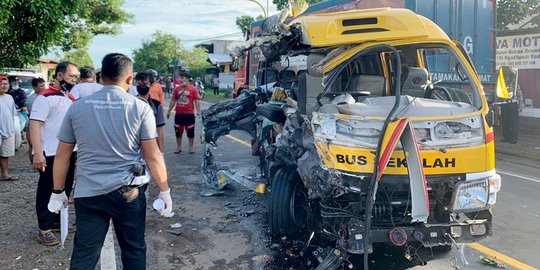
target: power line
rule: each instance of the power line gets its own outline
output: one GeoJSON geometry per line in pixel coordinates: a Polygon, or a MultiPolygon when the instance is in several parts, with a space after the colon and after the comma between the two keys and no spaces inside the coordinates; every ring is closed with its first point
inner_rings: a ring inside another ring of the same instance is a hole
{"type": "Polygon", "coordinates": [[[206,37],[197,38],[189,39],[181,39],[181,41],[186,42],[194,41],[198,41],[209,40],[217,38],[225,37],[237,35],[243,33],[240,31],[235,31],[233,32],[225,33],[212,36],[206,37]]]}

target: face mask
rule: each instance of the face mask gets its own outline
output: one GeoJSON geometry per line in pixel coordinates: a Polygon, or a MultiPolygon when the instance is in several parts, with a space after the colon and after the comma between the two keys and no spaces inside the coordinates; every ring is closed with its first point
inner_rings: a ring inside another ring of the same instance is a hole
{"type": "Polygon", "coordinates": [[[148,93],[150,89],[148,86],[144,85],[138,85],[137,87],[137,91],[139,95],[143,96],[147,94],[148,94],[148,93]]]}
{"type": "Polygon", "coordinates": [[[69,92],[74,86],[74,84],[71,84],[65,81],[66,80],[62,80],[60,81],[60,85],[62,89],[63,90],[69,92]]]}
{"type": "Polygon", "coordinates": [[[13,85],[12,88],[14,90],[18,90],[19,88],[19,86],[17,85],[13,85]]]}
{"type": "Polygon", "coordinates": [[[181,86],[186,86],[189,84],[186,82],[181,82],[181,86]]]}

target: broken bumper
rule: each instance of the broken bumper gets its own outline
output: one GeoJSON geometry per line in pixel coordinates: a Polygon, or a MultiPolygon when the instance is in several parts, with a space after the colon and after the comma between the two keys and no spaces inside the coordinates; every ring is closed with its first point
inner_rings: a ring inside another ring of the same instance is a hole
{"type": "MultiPolygon", "coordinates": [[[[459,223],[459,222],[444,224],[425,224],[403,227],[396,227],[404,230],[402,231],[406,233],[406,242],[419,242],[425,247],[432,247],[444,245],[451,245],[457,243],[468,243],[480,240],[492,234],[492,224],[490,220],[486,219],[459,223]]],[[[391,237],[396,230],[393,228],[371,228],[371,239],[373,243],[392,243],[391,237]]]]}

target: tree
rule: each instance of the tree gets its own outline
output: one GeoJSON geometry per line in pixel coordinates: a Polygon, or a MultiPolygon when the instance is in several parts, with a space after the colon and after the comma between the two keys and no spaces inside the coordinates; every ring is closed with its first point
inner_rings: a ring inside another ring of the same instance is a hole
{"type": "Polygon", "coordinates": [[[188,49],[183,47],[180,40],[171,34],[158,31],[152,35],[152,39],[143,42],[142,47],[133,51],[134,59],[134,67],[136,71],[143,71],[149,69],[154,69],[160,74],[169,74],[168,66],[174,61],[181,61],[192,73],[204,70],[209,64],[206,60],[208,57],[206,49],[198,48],[188,49]]]}
{"type": "MultiPolygon", "coordinates": [[[[278,10],[281,10],[287,7],[289,0],[272,0],[273,3],[276,4],[278,10]]],[[[307,0],[305,1],[309,4],[321,2],[324,0],[307,0]]]]}
{"type": "Polygon", "coordinates": [[[540,11],[540,0],[497,0],[497,30],[500,31],[508,30],[508,25],[518,23],[528,16],[533,15],[537,15],[530,21],[537,26],[539,25],[540,21],[539,15],[540,11]]]}
{"type": "Polygon", "coordinates": [[[152,39],[143,41],[142,47],[133,51],[134,59],[134,69],[137,71],[141,71],[149,69],[155,69],[160,74],[164,74],[168,73],[168,67],[171,62],[178,57],[181,47],[180,39],[176,38],[174,35],[158,31],[152,35],[152,39]]]}
{"type": "Polygon", "coordinates": [[[0,0],[0,67],[21,67],[27,64],[33,64],[41,56],[47,53],[52,46],[61,46],[64,51],[75,49],[81,50],[87,47],[93,36],[100,34],[114,34],[118,32],[120,24],[131,19],[130,15],[121,10],[122,0],[57,0],[53,1],[31,0],[0,0]]]}
{"type": "Polygon", "coordinates": [[[236,24],[243,34],[244,35],[249,31],[254,20],[254,18],[248,15],[244,15],[242,16],[236,17],[236,24]]]}
{"type": "Polygon", "coordinates": [[[0,67],[19,67],[25,64],[35,62],[37,58],[46,53],[48,49],[62,33],[66,26],[64,19],[66,15],[74,13],[77,9],[77,2],[72,5],[66,5],[59,1],[28,1],[4,0],[0,2],[0,67]]]}
{"type": "Polygon", "coordinates": [[[61,39],[58,45],[66,52],[72,50],[83,50],[87,48],[94,36],[101,35],[117,35],[120,31],[120,24],[132,21],[133,15],[127,13],[120,8],[125,0],[78,0],[82,2],[78,7],[77,11],[73,14],[66,16],[66,22],[67,26],[61,39]]]}
{"type": "Polygon", "coordinates": [[[93,61],[91,57],[88,53],[87,47],[82,49],[69,51],[64,54],[64,60],[66,60],[72,62],[76,64],[80,67],[85,66],[93,66],[93,61]]]}
{"type": "Polygon", "coordinates": [[[206,49],[197,47],[190,49],[182,48],[179,54],[179,59],[183,61],[188,68],[191,76],[196,77],[204,77],[206,70],[211,64],[207,61],[208,57],[208,53],[206,49]]]}

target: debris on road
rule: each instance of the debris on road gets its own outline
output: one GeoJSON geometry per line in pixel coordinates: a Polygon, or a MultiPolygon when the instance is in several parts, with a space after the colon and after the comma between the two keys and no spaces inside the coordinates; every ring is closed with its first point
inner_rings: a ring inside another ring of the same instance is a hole
{"type": "Polygon", "coordinates": [[[255,211],[253,210],[246,210],[239,214],[240,217],[248,217],[255,213],[255,211]]]}
{"type": "Polygon", "coordinates": [[[174,229],[182,227],[182,224],[180,223],[173,223],[175,224],[171,224],[170,227],[174,229]]]}
{"type": "Polygon", "coordinates": [[[182,231],[178,230],[167,230],[165,231],[174,235],[178,236],[182,234],[182,231]]]}
{"type": "Polygon", "coordinates": [[[223,191],[211,190],[204,190],[200,192],[200,194],[202,197],[206,197],[217,196],[224,194],[224,192],[223,191]]]}
{"type": "Polygon", "coordinates": [[[479,258],[481,263],[485,265],[489,265],[501,269],[506,268],[506,264],[499,260],[495,257],[492,257],[480,255],[479,258]]]}

